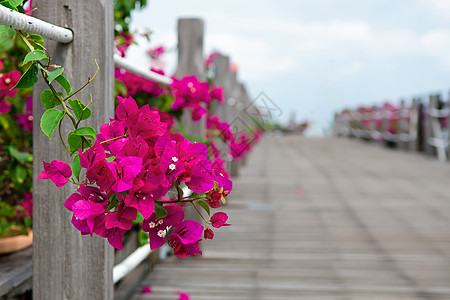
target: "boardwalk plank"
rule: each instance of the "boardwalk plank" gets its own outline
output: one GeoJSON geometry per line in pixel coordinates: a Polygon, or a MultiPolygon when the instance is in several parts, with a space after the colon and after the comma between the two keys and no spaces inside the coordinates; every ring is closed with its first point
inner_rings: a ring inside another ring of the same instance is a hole
{"type": "Polygon", "coordinates": [[[450,177],[450,166],[413,153],[389,150],[355,141],[290,137],[269,137],[264,139],[251,155],[246,166],[235,181],[235,188],[226,208],[233,226],[217,231],[214,241],[204,243],[204,256],[179,260],[171,257],[157,267],[141,285],[154,288],[151,294],[135,294],[133,300],[178,299],[174,292],[180,290],[190,293],[193,299],[369,299],[450,299],[450,205],[448,181],[450,177]]]}

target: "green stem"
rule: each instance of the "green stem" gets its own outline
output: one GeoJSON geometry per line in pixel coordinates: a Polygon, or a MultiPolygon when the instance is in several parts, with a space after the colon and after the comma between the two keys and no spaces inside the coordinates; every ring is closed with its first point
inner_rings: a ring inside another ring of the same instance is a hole
{"type": "Polygon", "coordinates": [[[61,128],[62,121],[66,113],[65,112],[62,119],[61,117],[61,119],[58,126],[59,136],[62,144],[65,150],[70,154],[70,151],[68,150],[62,137],[61,128]]]}
{"type": "Polygon", "coordinates": [[[61,100],[64,102],[71,97],[79,92],[84,88],[91,82],[95,79],[99,70],[99,66],[96,60],[95,59],[95,63],[97,67],[96,71],[93,77],[92,78],[88,78],[88,81],[82,86],[78,89],[72,93],[68,95],[64,98],[61,100]]]}
{"type": "Polygon", "coordinates": [[[192,202],[192,204],[193,206],[200,216],[204,221],[207,225],[208,222],[202,215],[195,205],[196,204],[192,202]]]}
{"type": "Polygon", "coordinates": [[[119,139],[128,137],[128,136],[126,133],[125,135],[113,138],[100,142],[100,144],[106,143],[112,141],[119,139]]]}

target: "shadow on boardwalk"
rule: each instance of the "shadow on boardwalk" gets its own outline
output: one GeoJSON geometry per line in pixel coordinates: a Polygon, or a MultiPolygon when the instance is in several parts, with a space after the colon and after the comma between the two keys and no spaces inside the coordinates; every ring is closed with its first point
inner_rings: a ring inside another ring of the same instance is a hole
{"type": "Polygon", "coordinates": [[[155,271],[143,282],[142,286],[151,285],[154,293],[147,295],[136,293],[133,299],[177,299],[173,291],[181,290],[191,294],[191,299],[357,299],[450,299],[450,164],[442,164],[429,158],[400,151],[393,151],[353,141],[325,139],[309,139],[297,137],[269,137],[264,139],[251,155],[239,178],[234,181],[235,187],[226,210],[233,226],[217,230],[214,241],[204,243],[204,257],[185,259],[170,258],[156,267],[155,271]]]}

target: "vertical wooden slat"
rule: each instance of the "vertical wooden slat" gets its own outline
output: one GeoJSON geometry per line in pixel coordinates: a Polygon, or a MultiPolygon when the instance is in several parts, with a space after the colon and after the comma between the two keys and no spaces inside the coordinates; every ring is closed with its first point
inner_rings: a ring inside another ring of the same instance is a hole
{"type": "MultiPolygon", "coordinates": [[[[196,75],[201,80],[203,80],[205,75],[205,68],[203,55],[204,33],[204,23],[202,19],[194,18],[183,18],[178,20],[178,62],[176,74],[177,78],[189,75],[196,75]]],[[[192,121],[190,114],[191,110],[186,110],[182,117],[182,124],[190,135],[197,136],[202,135],[205,131],[205,123],[203,119],[197,122],[192,121]]]]}
{"type": "MultiPolygon", "coordinates": [[[[64,188],[58,188],[49,180],[35,180],[43,167],[41,161],[51,161],[55,159],[67,161],[69,157],[61,145],[56,131],[51,142],[41,131],[39,125],[40,118],[44,111],[39,95],[46,87],[41,80],[33,92],[34,134],[33,138],[34,148],[34,185],[33,189],[34,205],[33,228],[34,232],[33,267],[33,299],[43,300],[80,299],[113,299],[112,269],[113,265],[113,249],[104,238],[83,236],[71,225],[71,214],[62,204],[68,197],[77,187],[68,183],[64,188]]],[[[104,0],[47,0],[33,3],[38,8],[33,14],[39,18],[57,25],[68,27],[74,31],[75,38],[72,43],[65,45],[46,40],[46,47],[51,55],[53,63],[64,66],[65,74],[75,90],[92,77],[96,69],[94,58],[98,63],[100,68],[97,78],[76,97],[87,104],[92,93],[93,101],[91,108],[93,113],[90,119],[83,126],[91,125],[98,130],[101,122],[106,122],[113,114],[113,13],[112,1],[104,0]]],[[[67,136],[72,125],[66,120],[63,125],[63,136],[67,136]]]]}
{"type": "Polygon", "coordinates": [[[434,147],[430,145],[429,141],[433,138],[432,125],[432,119],[429,114],[430,108],[433,108],[435,105],[435,95],[430,94],[427,108],[428,107],[425,117],[426,118],[425,125],[425,131],[424,148],[425,154],[434,156],[436,152],[435,151],[434,147]]]}
{"type": "MultiPolygon", "coordinates": [[[[214,57],[215,74],[214,77],[214,84],[223,88],[225,102],[221,103],[213,102],[211,106],[211,115],[218,115],[221,120],[228,122],[230,121],[228,114],[228,105],[226,102],[229,96],[230,91],[229,68],[229,56],[218,55],[214,57]]],[[[216,141],[219,149],[227,163],[230,159],[228,145],[221,141],[216,141]]]]}

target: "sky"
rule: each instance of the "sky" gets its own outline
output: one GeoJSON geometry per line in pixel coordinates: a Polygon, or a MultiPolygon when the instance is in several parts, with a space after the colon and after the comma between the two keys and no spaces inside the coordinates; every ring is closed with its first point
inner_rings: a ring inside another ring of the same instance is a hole
{"type": "Polygon", "coordinates": [[[297,122],[307,119],[310,123],[309,135],[323,135],[330,127],[334,112],[363,105],[370,106],[383,103],[387,100],[395,104],[404,99],[409,102],[416,96],[426,97],[430,93],[441,92],[446,100],[450,87],[450,0],[304,0],[294,1],[250,0],[246,1],[166,0],[150,0],[148,7],[133,14],[131,28],[135,30],[149,29],[153,32],[150,45],[143,43],[130,50],[128,58],[142,64],[142,53],[153,46],[163,45],[171,49],[164,57],[167,73],[172,74],[175,70],[177,37],[176,33],[177,19],[184,17],[199,17],[205,21],[205,55],[216,49],[230,57],[232,62],[238,65],[238,79],[245,84],[251,99],[263,91],[282,111],[279,122],[285,122],[294,115],[297,122]]]}

